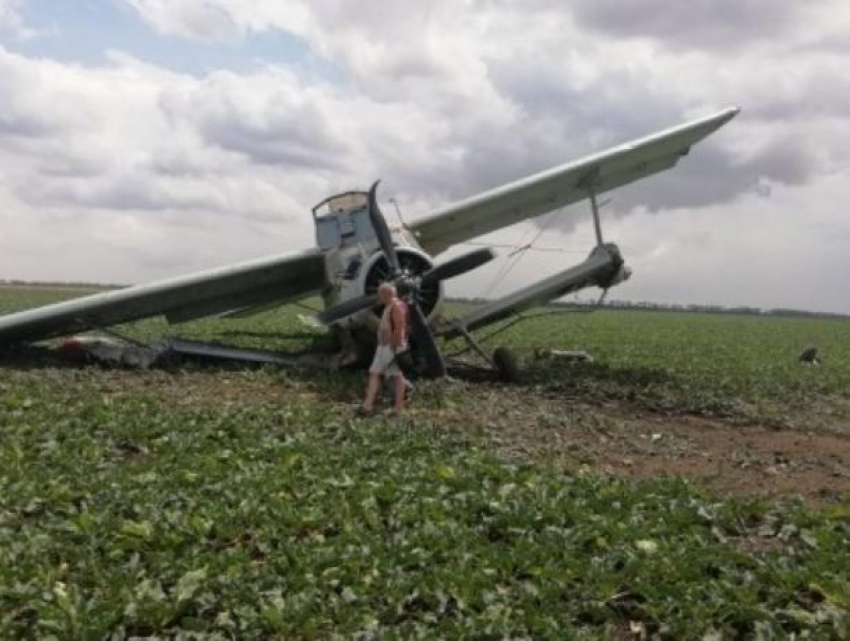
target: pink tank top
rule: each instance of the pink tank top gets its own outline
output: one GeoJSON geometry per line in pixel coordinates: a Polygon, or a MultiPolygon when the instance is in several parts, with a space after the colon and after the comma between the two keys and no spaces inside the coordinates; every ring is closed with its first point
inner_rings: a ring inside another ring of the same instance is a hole
{"type": "MultiPolygon", "coordinates": [[[[393,327],[392,326],[392,310],[397,306],[406,304],[402,301],[396,300],[389,305],[385,306],[378,327],[377,337],[379,345],[388,345],[392,344],[393,327]]],[[[401,348],[406,348],[407,340],[406,326],[402,329],[403,337],[401,348]]],[[[403,310],[403,316],[406,321],[406,307],[403,310]]]]}

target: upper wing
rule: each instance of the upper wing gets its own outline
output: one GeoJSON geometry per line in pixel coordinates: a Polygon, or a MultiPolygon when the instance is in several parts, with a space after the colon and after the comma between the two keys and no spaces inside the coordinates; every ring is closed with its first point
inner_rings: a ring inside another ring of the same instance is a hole
{"type": "Polygon", "coordinates": [[[478,195],[447,207],[410,224],[411,229],[424,249],[431,253],[438,253],[452,245],[570,204],[588,196],[589,188],[598,194],[673,167],[680,157],[688,153],[691,146],[722,126],[738,113],[738,108],[731,108],[705,118],[687,123],[567,164],[556,167],[478,195]]]}
{"type": "Polygon", "coordinates": [[[29,340],[39,340],[164,314],[171,323],[181,322],[238,309],[284,301],[320,291],[326,281],[323,255],[318,249],[311,249],[306,251],[261,259],[158,282],[97,294],[0,317],[0,345],[29,340]]]}

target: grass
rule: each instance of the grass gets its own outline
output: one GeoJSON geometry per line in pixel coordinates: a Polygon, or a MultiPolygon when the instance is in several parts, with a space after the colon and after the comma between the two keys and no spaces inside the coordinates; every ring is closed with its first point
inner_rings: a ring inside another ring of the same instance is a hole
{"type": "Polygon", "coordinates": [[[528,363],[535,348],[587,349],[597,362],[570,367],[570,375],[558,364],[535,363],[529,372],[530,382],[548,385],[563,392],[600,400],[616,398],[657,410],[712,415],[739,421],[796,427],[812,425],[824,411],[845,413],[850,391],[850,322],[836,320],[742,316],[723,314],[675,313],[633,311],[602,311],[594,313],[567,313],[562,316],[543,316],[512,327],[495,339],[517,351],[528,363]],[[824,361],[818,366],[802,366],[797,358],[806,346],[816,344],[824,361]]]}
{"type": "MultiPolygon", "coordinates": [[[[459,402],[456,390],[425,385],[416,420],[399,423],[352,420],[347,404],[360,393],[360,376],[288,372],[274,369],[187,368],[170,372],[67,367],[49,361],[0,369],[0,637],[79,639],[142,636],[197,638],[438,638],[465,636],[479,638],[786,638],[792,635],[839,639],[850,636],[850,507],[845,502],[823,510],[722,497],[675,478],[662,478],[636,483],[594,475],[574,475],[550,465],[511,463],[497,457],[482,430],[448,430],[435,419],[446,404],[459,402]]],[[[598,359],[592,366],[566,372],[552,365],[531,371],[535,383],[603,396],[612,392],[640,403],[666,398],[676,411],[691,411],[679,395],[703,381],[714,394],[729,390],[745,406],[762,397],[789,413],[798,401],[771,397],[798,388],[822,400],[841,395],[841,374],[831,363],[840,352],[844,327],[778,323],[734,329],[716,317],[600,314],[569,319],[566,337],[549,318],[532,321],[550,334],[506,333],[503,339],[524,355],[540,343],[566,348],[586,345],[598,359]],[[724,368],[711,368],[699,347],[713,344],[716,358],[742,331],[770,349],[746,348],[729,380],[724,368]],[[829,359],[823,368],[772,368],[769,360],[780,354],[796,357],[796,341],[819,343],[829,359]],[[771,379],[752,391],[749,382],[760,370],[771,379]],[[801,336],[821,326],[813,340],[801,336]]],[[[190,335],[254,342],[258,337],[223,332],[273,332],[294,328],[296,310],[286,309],[232,326],[205,321],[188,327],[190,335]]],[[[276,339],[278,348],[295,348],[317,340],[309,333],[296,340],[276,339]]],[[[129,329],[139,336],[153,336],[163,326],[153,321],[129,329]]]]}

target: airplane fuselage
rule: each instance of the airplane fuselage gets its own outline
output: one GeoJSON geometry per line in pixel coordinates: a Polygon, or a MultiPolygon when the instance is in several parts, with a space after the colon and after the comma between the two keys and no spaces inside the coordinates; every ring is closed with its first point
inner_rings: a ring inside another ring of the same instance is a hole
{"type": "Polygon", "coordinates": [[[0,316],[0,348],[108,327],[160,315],[173,324],[215,316],[246,317],[309,295],[322,294],[326,308],[315,319],[359,344],[373,341],[377,320],[375,291],[382,281],[393,282],[400,294],[411,302],[411,342],[432,377],[442,376],[446,368],[434,338],[461,335],[471,341],[469,332],[583,288],[595,286],[606,290],[630,276],[617,246],[603,241],[596,196],[671,168],[697,143],[733,118],[739,109],[731,108],[587,156],[492,189],[438,209],[408,225],[390,229],[376,199],[376,182],[368,192],[353,191],[328,198],[313,209],[317,247],[261,258],[0,316]],[[491,302],[487,301],[459,318],[441,322],[442,282],[482,266],[496,256],[490,247],[474,250],[434,264],[432,257],[469,240],[572,204],[586,198],[591,202],[597,244],[585,260],[491,302]]]}
{"type": "MultiPolygon", "coordinates": [[[[322,292],[323,301],[327,309],[345,301],[376,292],[379,285],[390,277],[390,269],[368,217],[367,194],[362,192],[347,192],[327,199],[312,209],[316,226],[316,241],[324,256],[326,284],[322,292]]],[[[377,309],[366,309],[335,323],[333,327],[348,354],[341,360],[351,360],[354,356],[353,351],[372,348],[379,318],[377,309]]],[[[400,225],[390,229],[404,278],[415,279],[434,266],[434,262],[430,255],[422,249],[412,232],[400,225]]],[[[419,303],[431,324],[441,317],[443,292],[441,286],[437,285],[430,289],[419,289],[419,303]]]]}

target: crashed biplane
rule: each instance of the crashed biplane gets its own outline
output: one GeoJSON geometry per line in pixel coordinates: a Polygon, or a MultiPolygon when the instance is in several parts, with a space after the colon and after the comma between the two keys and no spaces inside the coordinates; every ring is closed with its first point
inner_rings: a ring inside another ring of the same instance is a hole
{"type": "Polygon", "coordinates": [[[152,283],[97,294],[0,317],[0,347],[68,335],[160,315],[173,324],[211,316],[245,316],[312,295],[320,294],[326,307],[317,317],[338,335],[342,350],[335,362],[348,364],[373,346],[376,322],[377,288],[382,281],[392,282],[411,307],[411,351],[423,377],[443,377],[447,366],[438,344],[440,338],[462,336],[497,369],[509,373],[513,366],[505,355],[487,355],[470,332],[530,308],[593,285],[607,290],[631,275],[616,244],[603,242],[597,202],[597,195],[673,167],[694,145],[733,118],[739,109],[730,108],[493,189],[443,208],[410,223],[390,228],[377,203],[376,184],[367,192],[349,192],[330,197],[313,208],[317,247],[152,283]],[[487,302],[457,318],[445,318],[442,282],[481,266],[495,256],[486,246],[442,262],[433,258],[451,247],[493,231],[585,199],[590,202],[597,241],[586,260],[502,298],[487,302]]]}

